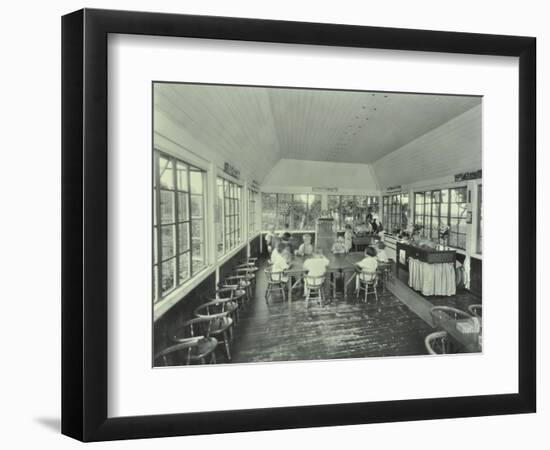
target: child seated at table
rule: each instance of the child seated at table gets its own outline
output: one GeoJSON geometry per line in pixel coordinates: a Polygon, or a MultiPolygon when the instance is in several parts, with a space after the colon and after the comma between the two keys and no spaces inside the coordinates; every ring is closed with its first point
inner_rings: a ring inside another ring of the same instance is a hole
{"type": "MultiPolygon", "coordinates": [[[[276,249],[273,250],[271,259],[272,263],[271,272],[276,273],[284,272],[286,270],[290,268],[289,258],[286,256],[287,251],[284,244],[281,242],[279,242],[276,249]]],[[[279,281],[288,282],[288,275],[285,274],[279,281]]]]}
{"type": "Polygon", "coordinates": [[[312,284],[315,278],[323,277],[326,273],[327,266],[329,265],[329,261],[323,254],[322,249],[316,249],[314,252],[312,257],[305,260],[303,264],[303,267],[306,272],[306,278],[309,277],[309,279],[306,279],[305,294],[307,297],[308,291],[307,284],[312,284]]]}
{"type": "Polygon", "coordinates": [[[361,273],[358,274],[356,278],[356,291],[359,287],[360,280],[365,282],[370,281],[376,276],[376,271],[378,266],[377,257],[377,253],[375,248],[368,246],[365,251],[365,258],[357,263],[356,265],[361,269],[361,273]]]}
{"type": "Polygon", "coordinates": [[[334,254],[344,254],[348,251],[346,251],[346,247],[344,237],[340,236],[341,237],[337,237],[336,241],[333,245],[331,251],[334,254]]]}
{"type": "Polygon", "coordinates": [[[283,245],[284,243],[287,249],[290,254],[293,254],[294,250],[294,247],[292,241],[292,237],[290,233],[288,232],[284,232],[281,239],[283,245]]]}
{"type": "Polygon", "coordinates": [[[386,247],[385,243],[383,241],[379,241],[377,245],[378,249],[377,254],[377,258],[378,262],[383,263],[385,263],[389,262],[389,259],[385,249],[386,247]]]}
{"type": "Polygon", "coordinates": [[[312,240],[311,235],[307,234],[306,233],[303,237],[303,243],[301,244],[296,252],[296,255],[301,256],[308,256],[313,254],[314,252],[313,245],[312,247],[311,240],[312,240]]]}

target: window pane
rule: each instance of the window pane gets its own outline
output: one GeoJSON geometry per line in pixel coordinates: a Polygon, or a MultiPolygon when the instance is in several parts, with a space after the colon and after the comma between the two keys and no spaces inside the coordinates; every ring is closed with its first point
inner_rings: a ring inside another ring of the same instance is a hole
{"type": "Polygon", "coordinates": [[[197,218],[195,217],[201,218],[203,213],[203,197],[198,195],[191,195],[191,217],[193,218],[197,218]]]}
{"type": "Polygon", "coordinates": [[[187,166],[179,162],[177,162],[176,171],[177,169],[177,188],[181,191],[188,191],[188,183],[187,166]]]}
{"type": "Polygon", "coordinates": [[[179,193],[177,194],[178,202],[178,221],[185,221],[189,219],[188,208],[188,194],[184,193],[179,193]]]}
{"type": "Polygon", "coordinates": [[[178,225],[179,241],[178,249],[178,253],[181,253],[189,249],[189,224],[187,223],[183,223],[178,225]]]}
{"type": "Polygon", "coordinates": [[[447,218],[448,216],[449,211],[449,207],[448,203],[442,203],[440,206],[440,214],[442,218],[447,218]]]}
{"type": "Polygon", "coordinates": [[[278,215],[276,228],[283,229],[287,223],[292,229],[292,225],[293,226],[291,222],[292,194],[278,194],[278,215]]]}
{"type": "Polygon", "coordinates": [[[262,226],[263,230],[267,230],[271,224],[275,224],[276,216],[277,198],[276,194],[262,193],[262,226]]]}
{"type": "Polygon", "coordinates": [[[293,229],[300,230],[304,229],[306,224],[307,204],[308,196],[301,194],[295,194],[293,198],[292,209],[293,225],[293,229]]]}
{"type": "Polygon", "coordinates": [[[162,253],[162,259],[165,260],[175,255],[175,231],[174,233],[175,228],[172,224],[167,226],[161,226],[161,231],[162,253]]]}
{"type": "Polygon", "coordinates": [[[321,195],[308,195],[308,216],[306,226],[307,229],[314,229],[315,227],[316,219],[320,216],[321,208],[321,195]]]}
{"type": "Polygon", "coordinates": [[[194,242],[196,239],[201,240],[203,239],[203,224],[202,220],[193,220],[192,223],[192,238],[194,242]]]}
{"type": "Polygon", "coordinates": [[[161,284],[162,294],[167,293],[175,287],[175,258],[172,259],[161,264],[162,279],[161,284]]]}
{"type": "Polygon", "coordinates": [[[192,248],[192,262],[193,274],[194,274],[201,270],[205,266],[204,257],[204,245],[200,242],[194,242],[192,248]]]}
{"type": "Polygon", "coordinates": [[[458,242],[457,247],[463,249],[465,249],[466,243],[466,235],[461,233],[458,236],[458,242]]]}
{"type": "Polygon", "coordinates": [[[194,170],[190,170],[190,183],[191,193],[196,194],[202,194],[203,190],[203,173],[199,171],[194,170]]]}
{"type": "Polygon", "coordinates": [[[190,276],[190,274],[189,270],[190,266],[189,262],[190,252],[188,252],[178,257],[179,268],[178,279],[178,284],[180,284],[187,280],[190,276]]]}
{"type": "Polygon", "coordinates": [[[160,187],[167,189],[174,189],[173,161],[161,155],[159,159],[160,183],[160,187]]]}
{"type": "Polygon", "coordinates": [[[160,205],[161,223],[174,223],[174,192],[160,190],[160,205]]]}
{"type": "Polygon", "coordinates": [[[464,187],[463,188],[459,188],[451,189],[451,202],[458,203],[463,203],[467,201],[467,189],[468,188],[464,187]]]}

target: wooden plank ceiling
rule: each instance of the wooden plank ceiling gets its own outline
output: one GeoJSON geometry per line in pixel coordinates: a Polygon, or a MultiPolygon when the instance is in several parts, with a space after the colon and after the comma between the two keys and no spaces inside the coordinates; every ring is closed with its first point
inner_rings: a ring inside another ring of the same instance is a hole
{"type": "Polygon", "coordinates": [[[254,161],[258,178],[262,179],[280,158],[356,163],[371,163],[477,105],[481,103],[481,98],[464,96],[321,90],[184,84],[156,84],[155,106],[163,109],[179,126],[183,127],[197,140],[208,147],[238,161],[254,161]]]}

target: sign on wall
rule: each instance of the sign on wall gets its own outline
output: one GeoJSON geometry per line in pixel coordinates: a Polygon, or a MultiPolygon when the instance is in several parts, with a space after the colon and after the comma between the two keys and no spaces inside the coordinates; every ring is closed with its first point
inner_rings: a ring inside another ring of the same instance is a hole
{"type": "Polygon", "coordinates": [[[235,178],[240,178],[240,171],[228,162],[225,162],[224,165],[224,172],[234,177],[235,178]]]}
{"type": "Polygon", "coordinates": [[[469,172],[460,173],[455,175],[455,182],[459,182],[464,181],[478,179],[482,178],[482,171],[480,168],[480,170],[469,172]]]}

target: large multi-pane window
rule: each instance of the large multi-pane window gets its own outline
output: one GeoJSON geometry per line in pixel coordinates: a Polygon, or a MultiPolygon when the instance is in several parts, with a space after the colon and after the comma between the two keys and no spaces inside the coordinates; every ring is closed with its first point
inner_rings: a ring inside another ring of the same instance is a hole
{"type": "Polygon", "coordinates": [[[482,184],[478,185],[477,200],[477,238],[476,249],[478,254],[482,254],[482,242],[483,224],[482,195],[482,184]]]}
{"type": "Polygon", "coordinates": [[[347,224],[351,224],[357,221],[365,222],[369,214],[374,214],[378,213],[378,196],[336,195],[328,195],[328,209],[334,219],[334,222],[337,229],[341,229],[347,224]]]}
{"type": "Polygon", "coordinates": [[[219,205],[220,219],[218,237],[218,254],[224,254],[236,247],[243,241],[242,218],[242,187],[235,183],[221,178],[217,178],[218,199],[219,205]]]}
{"type": "Polygon", "coordinates": [[[457,187],[459,188],[441,189],[415,193],[415,212],[414,223],[420,230],[420,234],[425,237],[435,240],[439,239],[440,233],[445,227],[449,226],[449,245],[465,250],[466,242],[467,187],[457,187]]]}
{"type": "Polygon", "coordinates": [[[177,159],[156,151],[154,155],[153,208],[153,296],[155,303],[179,286],[183,284],[206,266],[205,238],[205,220],[204,216],[205,184],[206,175],[204,171],[177,159]]]}
{"type": "Polygon", "coordinates": [[[274,225],[276,229],[282,229],[288,224],[291,230],[310,230],[314,229],[316,220],[319,216],[321,211],[321,195],[307,194],[284,194],[262,193],[262,223],[263,229],[267,229],[270,225],[274,225]]]}
{"type": "Polygon", "coordinates": [[[249,192],[248,203],[248,217],[249,235],[253,235],[258,232],[257,208],[257,204],[258,194],[256,191],[249,189],[248,194],[249,192]]]}
{"type": "Polygon", "coordinates": [[[384,196],[383,199],[383,205],[382,224],[387,232],[398,232],[407,228],[409,223],[409,195],[406,193],[398,193],[384,196]]]}

